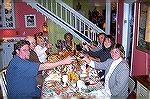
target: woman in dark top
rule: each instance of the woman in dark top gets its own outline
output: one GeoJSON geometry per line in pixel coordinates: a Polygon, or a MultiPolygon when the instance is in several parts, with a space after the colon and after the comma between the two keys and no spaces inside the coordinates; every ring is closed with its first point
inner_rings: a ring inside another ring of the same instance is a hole
{"type": "Polygon", "coordinates": [[[103,44],[103,48],[101,50],[93,52],[94,51],[89,51],[86,53],[90,54],[88,55],[94,58],[96,58],[100,59],[101,62],[103,62],[107,60],[109,58],[111,58],[111,54],[110,53],[111,49],[113,46],[115,42],[114,38],[110,35],[107,35],[103,44]]]}

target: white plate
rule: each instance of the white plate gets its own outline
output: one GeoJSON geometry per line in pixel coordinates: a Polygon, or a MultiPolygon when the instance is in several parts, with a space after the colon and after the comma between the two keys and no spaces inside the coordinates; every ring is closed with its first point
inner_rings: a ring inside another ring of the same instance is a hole
{"type": "Polygon", "coordinates": [[[57,81],[61,81],[61,76],[58,74],[50,74],[49,76],[45,78],[45,81],[53,80],[57,81]]]}

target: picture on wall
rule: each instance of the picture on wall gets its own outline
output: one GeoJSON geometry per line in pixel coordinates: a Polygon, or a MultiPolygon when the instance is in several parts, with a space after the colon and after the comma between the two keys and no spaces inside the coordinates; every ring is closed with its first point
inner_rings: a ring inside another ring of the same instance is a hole
{"type": "Polygon", "coordinates": [[[36,16],[34,15],[25,15],[25,27],[36,27],[36,16]]]}
{"type": "Polygon", "coordinates": [[[150,28],[149,29],[150,24],[150,20],[149,22],[150,18],[150,7],[147,2],[141,2],[139,6],[139,14],[138,27],[137,42],[137,48],[142,51],[150,53],[150,36],[149,34],[150,28]]]}

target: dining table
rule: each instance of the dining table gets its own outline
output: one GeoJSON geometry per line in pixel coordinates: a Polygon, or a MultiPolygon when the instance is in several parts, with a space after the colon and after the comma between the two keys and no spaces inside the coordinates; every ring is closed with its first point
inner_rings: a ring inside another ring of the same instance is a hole
{"type": "MultiPolygon", "coordinates": [[[[77,99],[82,97],[87,98],[92,97],[92,98],[96,97],[95,94],[92,94],[93,91],[96,91],[100,89],[104,88],[104,81],[101,81],[101,79],[98,75],[98,74],[97,70],[94,69],[87,65],[86,62],[80,62],[81,59],[75,56],[74,55],[75,59],[74,62],[71,64],[59,66],[53,69],[48,70],[46,71],[44,81],[41,90],[41,99],[50,99],[50,97],[56,97],[59,99],[70,99],[73,97],[75,98],[73,99],[77,99]]],[[[59,54],[54,54],[56,55],[51,55],[51,57],[49,57],[49,60],[52,61],[53,57],[55,57],[55,61],[58,61],[60,56],[59,54]]]]}

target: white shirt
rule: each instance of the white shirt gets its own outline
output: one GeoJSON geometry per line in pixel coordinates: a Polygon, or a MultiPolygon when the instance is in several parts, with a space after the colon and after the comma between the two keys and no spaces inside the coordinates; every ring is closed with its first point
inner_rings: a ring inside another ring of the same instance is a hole
{"type": "Polygon", "coordinates": [[[47,61],[46,57],[47,59],[47,55],[45,51],[48,49],[45,47],[42,48],[42,47],[38,45],[36,46],[34,51],[35,51],[38,57],[40,62],[43,63],[41,62],[46,62],[47,61]]]}
{"type": "MultiPolygon", "coordinates": [[[[109,81],[110,77],[114,70],[117,66],[122,60],[121,56],[120,58],[114,61],[113,62],[111,65],[109,70],[105,77],[105,86],[104,84],[105,88],[96,92],[96,94],[97,92],[99,96],[109,96],[107,97],[111,96],[111,93],[109,87],[109,81]]],[[[89,65],[93,68],[95,68],[95,66],[94,61],[91,61],[89,65]]]]}

